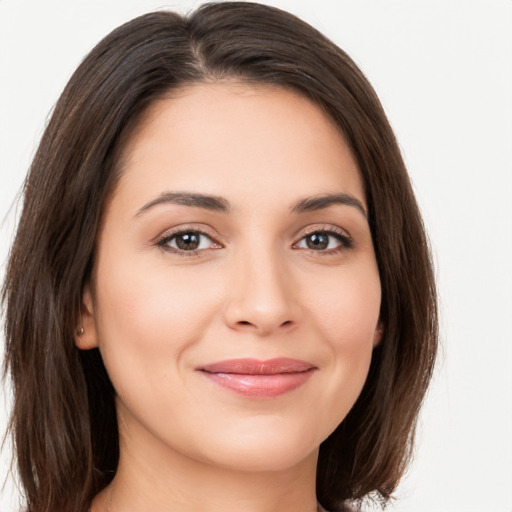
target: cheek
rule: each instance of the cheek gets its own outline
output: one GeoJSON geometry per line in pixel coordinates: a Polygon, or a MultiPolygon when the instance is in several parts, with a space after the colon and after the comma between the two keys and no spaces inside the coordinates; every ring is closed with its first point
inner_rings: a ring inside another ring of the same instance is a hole
{"type": "Polygon", "coordinates": [[[324,397],[331,399],[322,409],[326,415],[325,424],[337,426],[355,403],[365,383],[370,365],[378,327],[381,298],[380,282],[377,270],[374,266],[367,266],[364,271],[348,273],[336,281],[337,285],[325,283],[324,291],[311,297],[310,304],[316,331],[320,333],[324,343],[324,362],[329,378],[324,384],[324,397]]]}
{"type": "Polygon", "coordinates": [[[155,265],[143,265],[136,256],[122,260],[120,257],[116,266],[107,261],[100,261],[96,282],[101,284],[96,291],[98,336],[101,353],[112,381],[120,395],[125,380],[137,378],[149,384],[165,377],[179,374],[183,353],[199,340],[205,328],[218,308],[218,298],[213,287],[204,287],[200,294],[197,287],[202,281],[201,275],[192,276],[186,271],[173,271],[158,261],[155,265]]]}
{"type": "Polygon", "coordinates": [[[379,275],[375,265],[367,265],[348,271],[341,269],[338,277],[323,281],[323,287],[308,287],[317,291],[310,296],[308,301],[312,312],[312,317],[316,320],[318,329],[322,331],[329,340],[333,350],[338,349],[356,353],[360,350],[369,347],[373,347],[380,311],[381,299],[381,291],[379,275]]]}

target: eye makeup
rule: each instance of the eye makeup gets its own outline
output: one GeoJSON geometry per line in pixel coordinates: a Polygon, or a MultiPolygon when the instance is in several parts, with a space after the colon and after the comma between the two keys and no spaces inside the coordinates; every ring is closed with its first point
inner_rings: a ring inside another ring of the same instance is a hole
{"type": "MultiPolygon", "coordinates": [[[[159,238],[156,245],[165,251],[182,256],[197,256],[207,251],[211,250],[222,249],[224,246],[219,242],[209,233],[203,230],[193,226],[182,226],[159,238]]],[[[351,237],[342,229],[332,225],[326,226],[312,226],[302,233],[300,239],[292,245],[292,249],[309,251],[315,254],[329,256],[354,248],[354,243],[351,237]]]]}
{"type": "Polygon", "coordinates": [[[219,243],[208,233],[195,227],[181,227],[169,233],[167,233],[157,241],[156,245],[165,251],[185,256],[197,256],[207,250],[223,248],[222,244],[219,243]]]}
{"type": "Polygon", "coordinates": [[[336,254],[345,250],[351,249],[355,246],[352,239],[344,230],[332,225],[328,225],[320,227],[315,226],[308,229],[302,236],[298,242],[293,245],[293,249],[305,249],[323,255],[329,255],[336,254]]]}

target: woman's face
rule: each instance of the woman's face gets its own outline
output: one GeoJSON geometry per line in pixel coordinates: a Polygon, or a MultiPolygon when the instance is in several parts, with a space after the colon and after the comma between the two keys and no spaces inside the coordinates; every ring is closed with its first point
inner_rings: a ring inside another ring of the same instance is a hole
{"type": "Polygon", "coordinates": [[[319,444],[339,425],[356,400],[366,379],[373,348],[379,341],[380,282],[366,214],[365,196],[357,165],[343,137],[317,105],[294,93],[277,88],[231,83],[189,86],[152,106],[129,140],[120,163],[123,176],[104,210],[92,280],[84,291],[83,335],[76,340],[80,348],[98,346],[116,392],[122,445],[155,456],[168,455],[240,470],[285,469],[315,455],[319,444]]]}

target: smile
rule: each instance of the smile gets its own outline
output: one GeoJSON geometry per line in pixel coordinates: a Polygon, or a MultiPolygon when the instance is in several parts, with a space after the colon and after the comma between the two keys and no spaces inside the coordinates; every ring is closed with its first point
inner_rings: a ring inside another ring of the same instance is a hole
{"type": "Polygon", "coordinates": [[[207,378],[216,384],[242,395],[257,398],[269,398],[278,396],[295,389],[305,383],[317,368],[313,365],[304,361],[286,358],[277,358],[264,361],[252,359],[234,359],[217,362],[200,367],[198,371],[202,372],[207,378]]]}

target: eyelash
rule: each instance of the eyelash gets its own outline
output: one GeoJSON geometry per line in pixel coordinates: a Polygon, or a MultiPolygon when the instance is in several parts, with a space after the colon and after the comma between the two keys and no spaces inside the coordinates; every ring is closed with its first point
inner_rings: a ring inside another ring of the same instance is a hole
{"type": "Polygon", "coordinates": [[[218,242],[209,234],[197,228],[183,228],[175,231],[169,234],[167,234],[157,241],[157,246],[161,247],[165,251],[185,256],[199,256],[207,249],[202,249],[186,250],[173,247],[168,245],[172,240],[181,235],[193,234],[206,237],[214,244],[218,246],[217,248],[222,248],[222,245],[218,242]]]}
{"type": "Polygon", "coordinates": [[[322,250],[317,250],[309,248],[302,248],[308,251],[323,256],[325,256],[337,254],[345,250],[352,249],[354,245],[353,241],[349,235],[342,230],[330,225],[322,228],[316,227],[304,233],[298,242],[293,245],[293,247],[299,249],[298,244],[310,236],[319,234],[326,235],[329,237],[333,237],[339,242],[338,246],[330,249],[322,250]]]}
{"type": "MultiPolygon", "coordinates": [[[[299,240],[293,244],[293,249],[304,249],[315,254],[324,256],[336,254],[345,250],[352,249],[354,245],[352,239],[343,231],[330,226],[323,228],[315,228],[303,234],[299,240]],[[326,235],[329,237],[334,237],[339,242],[338,246],[330,249],[322,250],[317,250],[309,248],[298,247],[298,244],[312,235],[326,235]]],[[[193,234],[206,237],[214,244],[218,246],[213,248],[216,249],[224,247],[209,234],[197,228],[184,228],[165,235],[157,241],[156,245],[166,251],[184,256],[198,256],[204,253],[207,249],[199,249],[187,250],[169,246],[169,244],[172,240],[181,235],[193,234]]]]}

